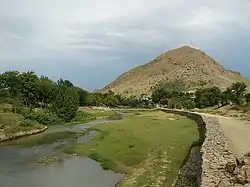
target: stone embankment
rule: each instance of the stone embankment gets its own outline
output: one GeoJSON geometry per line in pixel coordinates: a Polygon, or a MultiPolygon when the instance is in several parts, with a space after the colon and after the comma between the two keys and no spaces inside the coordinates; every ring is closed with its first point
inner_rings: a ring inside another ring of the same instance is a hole
{"type": "Polygon", "coordinates": [[[190,186],[209,187],[219,187],[242,186],[250,186],[248,183],[250,182],[250,167],[244,158],[240,158],[233,154],[231,143],[225,135],[219,123],[219,120],[215,117],[210,117],[201,115],[197,113],[190,112],[178,110],[160,109],[165,112],[173,113],[185,116],[197,122],[200,135],[200,138],[198,142],[195,142],[190,151],[185,163],[179,173],[179,177],[178,178],[173,186],[176,187],[186,187],[190,186]]]}
{"type": "Polygon", "coordinates": [[[40,133],[43,132],[49,128],[47,126],[43,126],[45,127],[40,128],[27,131],[20,131],[15,133],[9,134],[0,133],[0,142],[9,140],[22,137],[25,136],[27,136],[40,133]]]}

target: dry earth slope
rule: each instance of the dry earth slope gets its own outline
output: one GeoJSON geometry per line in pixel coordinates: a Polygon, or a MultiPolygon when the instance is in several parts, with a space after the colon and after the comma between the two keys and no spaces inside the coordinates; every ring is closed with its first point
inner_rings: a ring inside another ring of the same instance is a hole
{"type": "Polygon", "coordinates": [[[172,50],[161,55],[152,61],[144,65],[139,66],[121,75],[115,80],[109,84],[104,88],[100,91],[105,92],[111,90],[116,93],[130,95],[135,95],[143,93],[147,94],[151,92],[151,88],[161,81],[172,82],[176,80],[182,80],[187,86],[188,84],[190,90],[194,90],[202,85],[208,86],[217,86],[224,89],[230,85],[235,82],[242,81],[246,83],[250,88],[250,81],[244,77],[238,72],[225,69],[217,62],[212,58],[204,53],[203,51],[193,48],[186,46],[176,49],[172,50]]]}

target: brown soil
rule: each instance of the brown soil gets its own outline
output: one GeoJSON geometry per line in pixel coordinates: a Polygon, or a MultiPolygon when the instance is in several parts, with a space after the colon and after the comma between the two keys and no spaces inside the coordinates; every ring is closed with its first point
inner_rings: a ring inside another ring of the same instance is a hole
{"type": "Polygon", "coordinates": [[[139,66],[125,73],[120,76],[114,81],[101,90],[104,92],[111,90],[116,93],[130,95],[136,95],[144,93],[148,94],[152,91],[152,87],[153,87],[160,82],[172,82],[178,80],[182,80],[189,88],[189,90],[194,90],[202,86],[217,86],[223,89],[229,86],[234,82],[243,81],[249,86],[250,85],[250,81],[242,76],[239,72],[232,71],[224,69],[221,65],[209,56],[204,53],[203,51],[186,46],[170,51],[161,55],[152,61],[144,65],[139,66]]]}

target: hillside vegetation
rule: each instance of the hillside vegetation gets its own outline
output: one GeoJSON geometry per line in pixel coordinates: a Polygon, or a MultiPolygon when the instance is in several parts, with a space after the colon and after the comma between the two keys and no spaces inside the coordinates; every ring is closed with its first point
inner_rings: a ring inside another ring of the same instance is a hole
{"type": "Polygon", "coordinates": [[[195,90],[201,87],[209,87],[216,86],[223,90],[224,90],[232,84],[236,82],[243,82],[247,85],[249,90],[250,81],[242,76],[239,72],[228,70],[224,68],[217,62],[209,56],[204,53],[203,51],[186,46],[170,51],[159,56],[152,61],[144,65],[139,66],[125,73],[120,76],[101,90],[104,92],[111,90],[117,94],[128,95],[136,95],[145,94],[150,95],[152,92],[152,88],[161,83],[173,82],[178,81],[182,81],[186,86],[188,90],[195,90]]]}

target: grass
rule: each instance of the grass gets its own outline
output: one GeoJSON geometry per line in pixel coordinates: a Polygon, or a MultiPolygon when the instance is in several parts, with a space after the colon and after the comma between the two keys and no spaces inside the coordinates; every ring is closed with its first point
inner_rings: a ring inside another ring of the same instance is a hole
{"type": "Polygon", "coordinates": [[[133,186],[171,186],[176,177],[184,159],[188,152],[193,142],[198,140],[198,132],[196,123],[188,118],[162,112],[158,111],[153,112],[143,112],[139,115],[131,115],[125,116],[123,120],[113,122],[97,126],[91,129],[98,131],[93,142],[82,144],[77,144],[72,147],[65,150],[68,153],[82,155],[86,155],[100,163],[104,169],[108,169],[127,174],[126,179],[119,185],[128,187],[133,186]]]}
{"type": "Polygon", "coordinates": [[[121,120],[123,117],[123,115],[118,113],[115,113],[108,117],[109,120],[121,120]]]}
{"type": "Polygon", "coordinates": [[[46,167],[50,165],[59,161],[60,159],[61,158],[56,155],[51,155],[53,156],[46,156],[42,157],[37,160],[37,164],[38,166],[41,165],[46,166],[46,167]]]}
{"type": "Polygon", "coordinates": [[[11,112],[6,112],[8,113],[0,113],[0,124],[10,124],[15,123],[21,120],[22,118],[23,120],[23,116],[18,114],[15,114],[11,112]]]}
{"type": "Polygon", "coordinates": [[[26,119],[25,121],[23,116],[19,114],[16,114],[11,112],[8,112],[4,113],[0,113],[0,129],[2,132],[3,133],[8,136],[21,131],[27,131],[35,129],[39,129],[40,128],[44,126],[42,125],[41,125],[34,121],[29,120],[28,122],[26,119]]]}
{"type": "Polygon", "coordinates": [[[66,124],[67,125],[74,124],[87,123],[96,119],[96,115],[95,117],[93,114],[83,111],[79,110],[81,111],[77,111],[76,116],[72,121],[66,124]]]}
{"type": "Polygon", "coordinates": [[[42,145],[51,144],[57,141],[61,141],[65,139],[74,138],[76,138],[78,134],[74,132],[62,131],[64,132],[43,133],[39,134],[30,136],[29,137],[21,138],[8,142],[4,143],[7,145],[13,145],[25,147],[30,147],[42,145]]]}
{"type": "Polygon", "coordinates": [[[103,117],[108,117],[115,114],[115,111],[109,110],[106,111],[106,110],[93,109],[89,108],[80,108],[80,111],[83,111],[96,117],[96,118],[103,117]]]}

